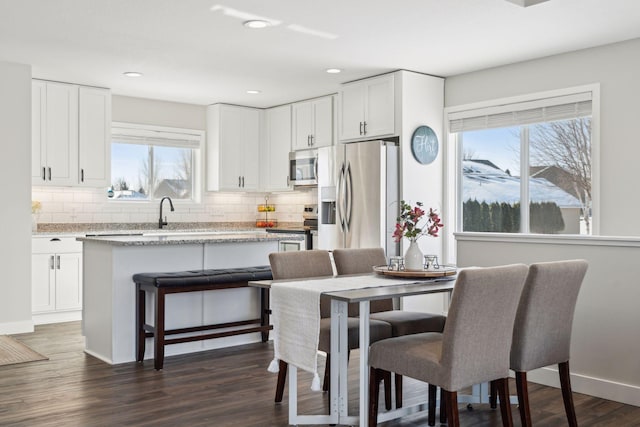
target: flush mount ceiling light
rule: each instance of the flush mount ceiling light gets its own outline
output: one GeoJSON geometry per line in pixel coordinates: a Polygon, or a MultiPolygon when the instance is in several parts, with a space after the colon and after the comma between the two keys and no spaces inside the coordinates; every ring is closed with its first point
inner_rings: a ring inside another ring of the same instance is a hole
{"type": "Polygon", "coordinates": [[[247,90],[246,93],[249,94],[258,94],[262,92],[258,90],[257,90],[247,90]]]}
{"type": "Polygon", "coordinates": [[[549,0],[505,0],[507,1],[522,7],[527,7],[531,6],[548,1],[549,0]]]}
{"type": "Polygon", "coordinates": [[[271,26],[271,23],[267,21],[261,20],[249,20],[244,22],[243,21],[243,25],[248,28],[255,29],[260,29],[265,28],[271,26]]]}
{"type": "Polygon", "coordinates": [[[327,71],[326,72],[330,74],[337,74],[341,72],[342,72],[342,70],[338,68],[329,68],[325,70],[327,71]]]}
{"type": "Polygon", "coordinates": [[[127,77],[139,77],[143,76],[143,73],[139,72],[131,71],[127,72],[124,72],[123,75],[127,77]]]}

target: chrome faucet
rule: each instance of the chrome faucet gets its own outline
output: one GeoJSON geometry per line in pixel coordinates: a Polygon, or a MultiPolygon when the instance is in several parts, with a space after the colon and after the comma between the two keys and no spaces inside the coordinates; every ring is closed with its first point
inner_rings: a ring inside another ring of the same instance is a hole
{"type": "Polygon", "coordinates": [[[169,200],[171,212],[175,210],[172,201],[170,197],[163,197],[160,202],[159,220],[158,224],[160,229],[164,228],[162,227],[168,224],[165,216],[164,221],[163,218],[163,214],[162,216],[163,208],[163,203],[165,200],[169,200]]]}

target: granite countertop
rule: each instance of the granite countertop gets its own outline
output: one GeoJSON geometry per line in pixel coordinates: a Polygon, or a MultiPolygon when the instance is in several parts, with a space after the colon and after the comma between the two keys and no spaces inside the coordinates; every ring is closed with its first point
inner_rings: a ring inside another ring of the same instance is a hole
{"type": "Polygon", "coordinates": [[[304,236],[299,234],[273,234],[261,232],[223,232],[197,233],[176,232],[172,233],[152,233],[145,235],[120,235],[81,237],[77,237],[77,241],[97,243],[101,243],[116,246],[144,246],[167,245],[200,244],[223,243],[239,243],[268,241],[291,240],[304,240],[304,236]]]}

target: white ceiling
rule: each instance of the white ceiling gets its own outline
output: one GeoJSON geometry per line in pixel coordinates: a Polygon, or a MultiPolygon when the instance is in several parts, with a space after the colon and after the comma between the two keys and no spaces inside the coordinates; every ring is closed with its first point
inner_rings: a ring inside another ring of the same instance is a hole
{"type": "Polygon", "coordinates": [[[340,83],[397,69],[406,69],[445,77],[476,70],[640,37],[640,0],[554,0],[524,8],[504,0],[41,0],[0,0],[0,60],[32,64],[34,77],[110,88],[116,94],[200,104],[221,102],[266,107],[336,92],[340,83]],[[281,22],[263,30],[251,30],[242,26],[243,13],[281,22]],[[145,77],[131,79],[121,75],[126,71],[141,71],[145,77]],[[343,68],[343,74],[331,75],[324,71],[331,67],[343,68]],[[248,89],[262,90],[258,95],[245,94],[248,89]]]}

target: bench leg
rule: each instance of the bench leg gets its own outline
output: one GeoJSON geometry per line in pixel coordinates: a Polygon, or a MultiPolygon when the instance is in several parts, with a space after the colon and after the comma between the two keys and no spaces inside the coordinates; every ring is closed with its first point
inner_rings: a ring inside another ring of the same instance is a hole
{"type": "Polygon", "coordinates": [[[155,317],[154,332],[153,336],[154,340],[154,366],[157,371],[163,369],[165,338],[165,292],[160,287],[155,294],[155,317]]]}
{"type": "Polygon", "coordinates": [[[140,285],[137,283],[136,290],[136,361],[143,362],[145,352],[146,336],[144,327],[146,318],[145,309],[145,291],[141,289],[140,285]]]}
{"type": "MultiPolygon", "coordinates": [[[[261,326],[264,327],[269,325],[270,306],[269,297],[269,289],[265,288],[260,288],[261,312],[261,326]]],[[[262,342],[267,342],[269,338],[269,331],[267,330],[261,332],[261,338],[262,342]]]]}

